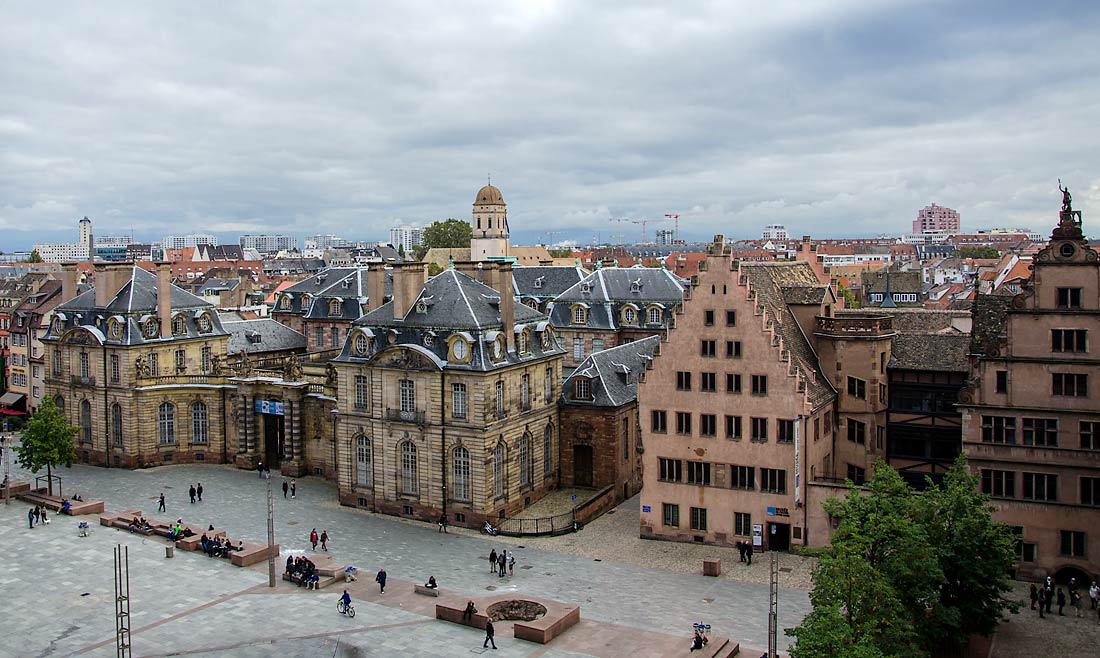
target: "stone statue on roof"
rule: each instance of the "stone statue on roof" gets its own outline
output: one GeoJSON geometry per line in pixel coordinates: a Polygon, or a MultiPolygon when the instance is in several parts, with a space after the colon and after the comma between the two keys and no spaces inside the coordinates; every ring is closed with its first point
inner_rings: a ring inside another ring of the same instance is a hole
{"type": "Polygon", "coordinates": [[[1060,179],[1058,181],[1058,189],[1062,192],[1063,198],[1062,207],[1062,211],[1072,211],[1072,197],[1067,187],[1063,188],[1060,179]]]}

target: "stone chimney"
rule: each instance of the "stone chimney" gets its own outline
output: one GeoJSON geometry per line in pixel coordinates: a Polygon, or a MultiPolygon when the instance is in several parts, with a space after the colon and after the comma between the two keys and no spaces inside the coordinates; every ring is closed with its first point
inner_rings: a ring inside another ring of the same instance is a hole
{"type": "Polygon", "coordinates": [[[514,349],[515,336],[514,331],[514,294],[512,264],[508,262],[493,262],[484,264],[488,274],[487,284],[498,292],[500,300],[498,307],[502,326],[502,330],[506,338],[508,349],[514,349]]]}
{"type": "Polygon", "coordinates": [[[468,276],[480,282],[484,282],[484,266],[488,264],[477,261],[458,261],[453,263],[455,270],[468,276]]]}
{"type": "Polygon", "coordinates": [[[113,288],[114,280],[114,272],[107,264],[101,263],[94,266],[94,274],[95,306],[100,307],[105,307],[109,304],[118,288],[113,288]]]}
{"type": "Polygon", "coordinates": [[[157,285],[157,314],[160,324],[161,338],[168,338],[172,336],[171,317],[171,263],[157,263],[156,267],[157,285]]]}
{"type": "Polygon", "coordinates": [[[77,294],[77,283],[79,275],[76,265],[70,263],[62,266],[61,278],[62,286],[62,294],[61,303],[66,302],[74,298],[77,294]]]}
{"type": "Polygon", "coordinates": [[[384,301],[385,264],[381,262],[376,262],[372,263],[368,263],[367,280],[367,293],[368,297],[366,311],[367,312],[373,311],[383,305],[384,301]]]}
{"type": "Polygon", "coordinates": [[[419,262],[407,262],[392,264],[393,284],[393,319],[399,320],[404,318],[421,292],[427,279],[427,264],[419,262]]]}

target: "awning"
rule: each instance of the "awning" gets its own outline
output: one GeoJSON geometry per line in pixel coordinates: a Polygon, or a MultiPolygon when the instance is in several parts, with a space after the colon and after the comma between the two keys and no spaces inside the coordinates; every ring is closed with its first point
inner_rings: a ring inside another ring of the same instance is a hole
{"type": "Polygon", "coordinates": [[[16,410],[0,408],[0,415],[13,415],[11,416],[20,415],[25,415],[25,412],[16,410]]]}
{"type": "Polygon", "coordinates": [[[0,396],[0,405],[9,407],[17,403],[24,398],[24,395],[20,393],[9,391],[0,396]]]}

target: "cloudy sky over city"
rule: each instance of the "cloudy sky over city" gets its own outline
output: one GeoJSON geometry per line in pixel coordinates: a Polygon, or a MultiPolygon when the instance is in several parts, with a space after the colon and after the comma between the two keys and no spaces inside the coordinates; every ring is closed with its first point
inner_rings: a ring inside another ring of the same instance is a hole
{"type": "MultiPolygon", "coordinates": [[[[1057,177],[1068,183],[1089,228],[1100,211],[1100,3],[807,0],[760,2],[528,2],[490,3],[6,3],[0,16],[0,250],[23,248],[38,240],[75,241],[77,218],[92,217],[97,234],[133,234],[143,240],[188,232],[334,234],[381,240],[395,221],[424,224],[447,217],[468,218],[475,193],[490,173],[508,203],[513,236],[521,243],[615,237],[609,218],[655,219],[678,212],[682,237],[758,236],[764,224],[784,223],[793,234],[832,236],[905,232],[919,208],[933,202],[960,210],[965,228],[1025,225],[1045,232],[1057,217],[1057,177]]],[[[639,239],[642,227],[630,225],[623,238],[639,239]]]]}

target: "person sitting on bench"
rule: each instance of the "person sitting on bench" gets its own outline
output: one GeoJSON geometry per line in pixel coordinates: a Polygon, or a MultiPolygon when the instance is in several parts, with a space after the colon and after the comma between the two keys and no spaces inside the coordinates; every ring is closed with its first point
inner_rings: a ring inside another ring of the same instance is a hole
{"type": "Polygon", "coordinates": [[[430,576],[427,582],[424,587],[432,589],[436,589],[438,586],[436,580],[434,576],[430,576]]]}
{"type": "Polygon", "coordinates": [[[463,612],[462,617],[462,622],[467,623],[472,621],[472,616],[478,612],[472,600],[469,600],[463,612]]]}
{"type": "Polygon", "coordinates": [[[68,499],[64,499],[62,503],[61,509],[61,513],[65,514],[69,514],[71,511],[71,504],[68,499]]]}

